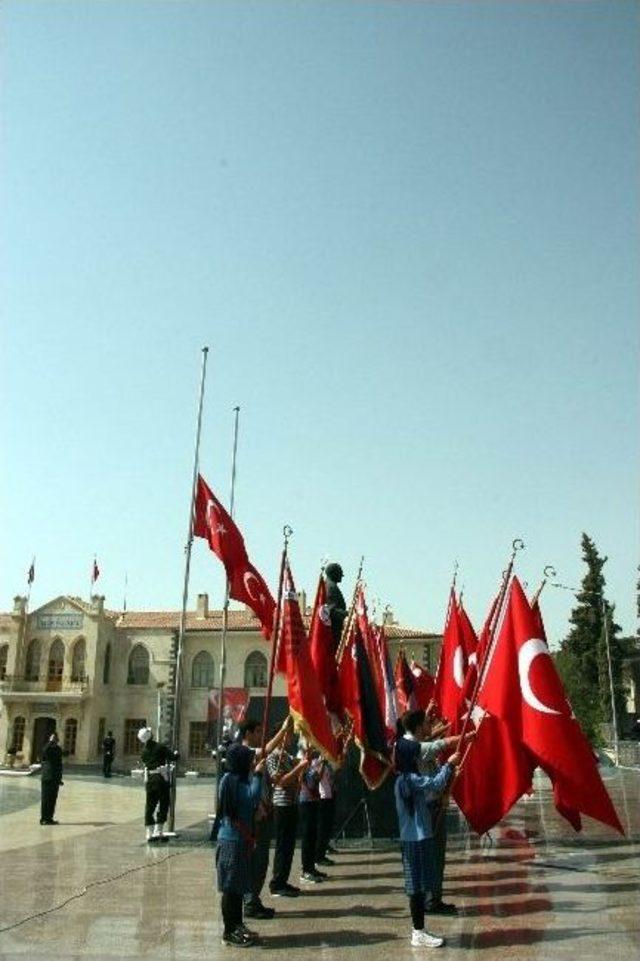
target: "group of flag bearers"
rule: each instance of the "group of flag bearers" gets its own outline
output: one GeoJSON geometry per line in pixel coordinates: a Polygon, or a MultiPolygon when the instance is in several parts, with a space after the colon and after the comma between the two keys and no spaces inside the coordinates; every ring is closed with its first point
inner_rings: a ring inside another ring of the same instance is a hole
{"type": "Polygon", "coordinates": [[[513,570],[518,541],[480,637],[476,636],[453,581],[439,665],[434,679],[416,664],[409,665],[402,651],[392,667],[384,630],[369,617],[360,571],[349,608],[339,587],[343,574],[340,564],[327,564],[320,577],[308,632],[300,609],[288,557],[288,536],[283,548],[277,603],[248,557],[241,533],[201,476],[197,477],[193,533],[204,538],[225,566],[230,596],[249,605],[261,622],[265,638],[273,643],[260,749],[254,754],[248,744],[234,746],[229,752],[226,774],[220,786],[217,863],[227,944],[247,945],[255,940],[242,921],[242,902],[254,857],[256,810],[272,804],[275,835],[272,895],[296,896],[288,882],[297,819],[302,827],[303,882],[323,881],[312,858],[310,836],[317,828],[317,817],[304,807],[315,790],[319,766],[339,770],[350,742],[359,750],[361,777],[371,791],[393,774],[405,883],[413,922],[412,945],[438,948],[444,940],[424,930],[424,912],[445,913],[451,907],[441,900],[446,838],[446,803],[451,795],[473,829],[481,835],[498,823],[522,795],[532,791],[533,770],[540,766],[552,781],[556,809],[579,831],[584,813],[624,833],[599,774],[594,754],[573,713],[547,647],[538,595],[530,602],[513,570]],[[304,746],[295,760],[285,749],[288,725],[268,747],[265,742],[274,670],[286,676],[291,721],[304,746]],[[438,718],[450,737],[435,739],[429,727],[438,718]],[[399,715],[404,723],[398,738],[399,715]]]}

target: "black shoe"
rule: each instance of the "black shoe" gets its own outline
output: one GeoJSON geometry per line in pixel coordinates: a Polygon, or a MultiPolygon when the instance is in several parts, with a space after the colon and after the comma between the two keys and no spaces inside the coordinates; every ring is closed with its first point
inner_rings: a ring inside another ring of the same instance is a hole
{"type": "Polygon", "coordinates": [[[458,911],[457,907],[452,903],[448,903],[443,901],[437,901],[425,906],[426,911],[430,914],[449,915],[456,915],[458,911]]]}
{"type": "Polygon", "coordinates": [[[328,845],[325,852],[331,855],[335,855],[340,853],[336,848],[331,845],[328,845]]]}
{"type": "Polygon", "coordinates": [[[169,843],[170,838],[168,836],[164,835],[160,835],[157,839],[160,843],[169,843]]]}
{"type": "Polygon", "coordinates": [[[274,889],[270,892],[272,897],[282,897],[293,898],[299,896],[299,889],[293,888],[291,886],[287,886],[282,888],[274,889]]]}
{"type": "Polygon", "coordinates": [[[327,857],[323,857],[316,860],[316,864],[327,866],[335,866],[336,862],[327,857]]]}
{"type": "Polygon", "coordinates": [[[54,819],[48,820],[42,820],[41,818],[40,823],[42,825],[57,825],[60,823],[56,820],[52,820],[54,819]]]}
{"type": "Polygon", "coordinates": [[[293,896],[298,896],[300,893],[300,888],[296,886],[287,883],[286,882],[285,887],[293,896]]]}
{"type": "Polygon", "coordinates": [[[222,937],[222,944],[240,947],[249,947],[255,944],[255,938],[246,934],[244,930],[240,927],[229,933],[224,933],[222,937]]]}
{"type": "Polygon", "coordinates": [[[244,908],[244,916],[247,918],[262,920],[267,920],[272,919],[275,915],[275,909],[266,906],[260,903],[261,904],[246,906],[244,908]]]}
{"type": "Polygon", "coordinates": [[[330,876],[325,872],[323,872],[316,869],[311,873],[319,880],[325,880],[330,876]]]}

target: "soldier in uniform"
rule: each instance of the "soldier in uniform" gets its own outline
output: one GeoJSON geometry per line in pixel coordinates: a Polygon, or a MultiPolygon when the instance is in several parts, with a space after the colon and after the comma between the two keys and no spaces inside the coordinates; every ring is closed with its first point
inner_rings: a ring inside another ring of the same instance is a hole
{"type": "Polygon", "coordinates": [[[325,567],[324,575],[326,586],[326,603],[330,613],[331,625],[336,651],[339,646],[345,619],[347,615],[346,604],[344,597],[338,585],[343,580],[343,571],[339,563],[330,563],[325,567]]]}
{"type": "Polygon", "coordinates": [[[111,777],[111,769],[115,754],[116,742],[114,737],[112,731],[108,731],[107,735],[103,740],[102,744],[103,756],[103,776],[106,778],[111,777]]]}
{"type": "Polygon", "coordinates": [[[138,731],[138,739],[144,745],[141,756],[141,761],[145,769],[146,802],[145,807],[145,817],[146,839],[148,843],[168,842],[168,838],[163,830],[167,818],[170,801],[170,764],[178,758],[178,753],[167,746],[159,743],[153,739],[151,728],[145,727],[138,731]]]}
{"type": "Polygon", "coordinates": [[[41,760],[41,812],[40,825],[55,825],[59,823],[54,817],[59,788],[63,784],[62,777],[63,766],[62,761],[63,752],[59,745],[57,732],[53,730],[43,750],[41,760]]]}

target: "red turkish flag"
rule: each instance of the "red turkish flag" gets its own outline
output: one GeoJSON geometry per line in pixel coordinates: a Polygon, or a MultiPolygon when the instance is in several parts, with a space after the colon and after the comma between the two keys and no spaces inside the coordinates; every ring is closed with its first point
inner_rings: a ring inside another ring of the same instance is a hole
{"type": "Polygon", "coordinates": [[[410,668],[405,655],[401,649],[397,656],[394,668],[394,676],[396,688],[398,711],[400,715],[408,711],[416,710],[418,706],[418,702],[416,690],[416,680],[410,668]]]}
{"type": "Polygon", "coordinates": [[[286,562],[283,595],[283,607],[280,646],[285,658],[289,707],[297,729],[311,743],[333,764],[339,764],[339,752],[316,673],[313,667],[308,641],[290,568],[286,562]]]}
{"type": "Polygon", "coordinates": [[[599,774],[591,746],[585,737],[572,711],[545,641],[539,637],[539,626],[518,579],[514,577],[510,588],[507,611],[479,698],[482,707],[502,718],[549,776],[553,784],[557,809],[579,830],[578,811],[602,822],[624,834],[620,821],[599,774]]]}
{"type": "Polygon", "coordinates": [[[336,646],[331,626],[330,612],[326,602],[326,586],[324,578],[320,576],[313,609],[309,635],[310,653],[312,661],[328,711],[335,714],[340,718],[343,712],[342,700],[340,694],[336,657],[336,646]]]}
{"type": "Polygon", "coordinates": [[[459,716],[463,685],[467,668],[467,655],[460,620],[460,614],[454,592],[452,590],[449,608],[449,617],[445,628],[439,664],[434,687],[434,698],[440,717],[454,725],[459,716]]]}
{"type": "Polygon", "coordinates": [[[435,681],[431,674],[413,660],[412,661],[410,667],[411,672],[414,678],[415,684],[414,690],[418,708],[425,710],[433,697],[435,686],[435,681]]]}
{"type": "Polygon", "coordinates": [[[207,540],[211,549],[223,563],[229,583],[229,593],[230,597],[243,603],[251,609],[262,624],[262,633],[267,639],[271,638],[276,604],[262,576],[249,561],[243,537],[232,518],[212,492],[202,477],[198,475],[193,531],[195,536],[203,537],[207,540]]]}

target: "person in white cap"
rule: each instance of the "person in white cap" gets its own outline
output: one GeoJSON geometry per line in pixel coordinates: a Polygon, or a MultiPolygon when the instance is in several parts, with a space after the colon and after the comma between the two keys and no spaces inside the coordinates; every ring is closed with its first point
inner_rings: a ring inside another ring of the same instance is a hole
{"type": "Polygon", "coordinates": [[[143,727],[137,733],[138,740],[144,745],[141,756],[141,761],[145,769],[146,802],[145,807],[145,826],[147,843],[158,843],[169,841],[163,830],[167,818],[170,801],[170,764],[178,758],[178,753],[167,746],[154,741],[151,727],[143,727]]]}

